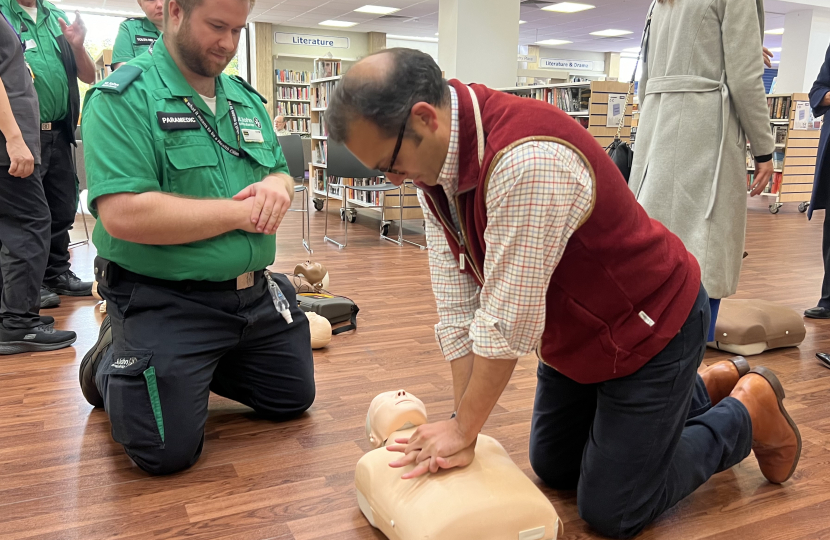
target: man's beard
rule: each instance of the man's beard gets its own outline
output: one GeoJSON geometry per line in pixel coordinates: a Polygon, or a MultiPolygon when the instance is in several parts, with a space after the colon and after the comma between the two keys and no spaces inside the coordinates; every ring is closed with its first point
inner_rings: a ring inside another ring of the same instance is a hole
{"type": "Polygon", "coordinates": [[[230,62],[233,55],[219,67],[207,58],[207,51],[203,51],[195,40],[191,38],[190,28],[186,20],[175,37],[176,46],[183,61],[190,70],[202,76],[214,78],[221,74],[230,62]]]}

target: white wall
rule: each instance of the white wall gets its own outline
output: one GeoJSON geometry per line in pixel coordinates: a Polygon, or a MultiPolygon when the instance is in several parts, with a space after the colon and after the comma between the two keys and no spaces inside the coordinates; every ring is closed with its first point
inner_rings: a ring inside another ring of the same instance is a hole
{"type": "Polygon", "coordinates": [[[827,48],[830,43],[830,10],[815,9],[789,12],[785,17],[785,31],[782,42],[782,51],[775,91],[777,93],[809,92],[811,87],[823,64],[827,48]]]}
{"type": "Polygon", "coordinates": [[[410,40],[389,37],[387,34],[387,48],[394,48],[399,47],[415,49],[430,55],[438,63],[438,42],[430,42],[410,40]]]}

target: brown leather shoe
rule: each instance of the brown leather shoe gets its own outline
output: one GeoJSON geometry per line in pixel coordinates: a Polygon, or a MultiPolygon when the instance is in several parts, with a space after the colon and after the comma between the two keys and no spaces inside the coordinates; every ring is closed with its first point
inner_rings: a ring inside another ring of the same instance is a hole
{"type": "Polygon", "coordinates": [[[747,374],[750,370],[750,366],[745,358],[738,356],[727,360],[718,362],[709,366],[702,371],[700,373],[709,395],[713,406],[717,404],[731,393],[740,378],[747,374]]]}
{"type": "Polygon", "coordinates": [[[778,378],[768,369],[761,367],[752,368],[748,375],[740,379],[731,395],[746,407],[751,419],[753,434],[752,448],[764,476],[772,483],[783,483],[791,477],[795,470],[800,457],[802,442],[798,428],[783,406],[784,390],[778,378]]]}

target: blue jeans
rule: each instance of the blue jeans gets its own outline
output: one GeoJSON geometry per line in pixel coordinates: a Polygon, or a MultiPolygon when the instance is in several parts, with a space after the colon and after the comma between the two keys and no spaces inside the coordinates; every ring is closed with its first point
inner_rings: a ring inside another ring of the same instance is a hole
{"type": "Polygon", "coordinates": [[[710,319],[708,297],[702,288],[687,321],[674,339],[635,374],[601,383],[585,385],[573,381],[547,365],[540,363],[530,439],[530,462],[537,475],[549,486],[560,489],[576,489],[580,516],[599,532],[614,538],[629,538],[637,535],[650,523],[709,479],[713,474],[728,469],[748,456],[751,450],[752,430],[748,411],[738,400],[727,398],[713,408],[697,370],[703,358],[710,319]]]}

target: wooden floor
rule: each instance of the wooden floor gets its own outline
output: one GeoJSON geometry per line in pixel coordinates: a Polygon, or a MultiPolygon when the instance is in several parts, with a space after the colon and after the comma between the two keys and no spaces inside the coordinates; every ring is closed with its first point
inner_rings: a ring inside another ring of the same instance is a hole
{"type": "MultiPolygon", "coordinates": [[[[353,485],[354,464],[369,448],[364,438],[364,419],[370,401],[378,392],[403,388],[421,398],[434,418],[446,417],[452,409],[450,372],[434,340],[435,307],[428,276],[427,253],[411,246],[402,248],[377,239],[377,222],[363,213],[350,231],[348,247],[342,251],[322,242],[323,214],[312,213],[314,258],[329,266],[332,291],[352,297],[361,308],[358,333],[335,336],[329,348],[315,353],[317,400],[306,416],[282,425],[256,419],[246,407],[212,396],[203,457],[190,471],[154,479],[136,468],[111,438],[107,415],[87,405],[77,385],[79,360],[96,339],[100,317],[92,300],[64,298],[62,307],[52,310],[58,327],[78,331],[76,347],[52,353],[0,357],[0,539],[133,539],[336,540],[384,538],[369,526],[358,510],[353,485]]],[[[752,456],[735,468],[718,475],[646,530],[642,539],[830,539],[830,371],[816,363],[814,352],[830,349],[830,322],[807,321],[807,338],[801,347],[752,357],[752,364],[770,366],[786,384],[788,406],[805,440],[801,464],[793,480],[780,487],[765,482],[752,456]]],[[[823,211],[810,223],[789,204],[775,217],[755,201],[750,210],[745,261],[738,298],[764,298],[802,310],[815,304],[823,275],[820,252],[823,211]]],[[[535,381],[535,361],[522,360],[484,431],[501,442],[519,466],[538,483],[529,466],[527,449],[535,381]]],[[[279,232],[276,270],[289,271],[306,257],[299,240],[300,214],[293,213],[279,232]]],[[[540,485],[565,521],[565,539],[596,538],[578,516],[573,492],[555,492],[540,485]]],[[[73,249],[73,268],[82,277],[92,279],[92,246],[73,249]]],[[[725,356],[709,351],[707,362],[725,356]]]]}

